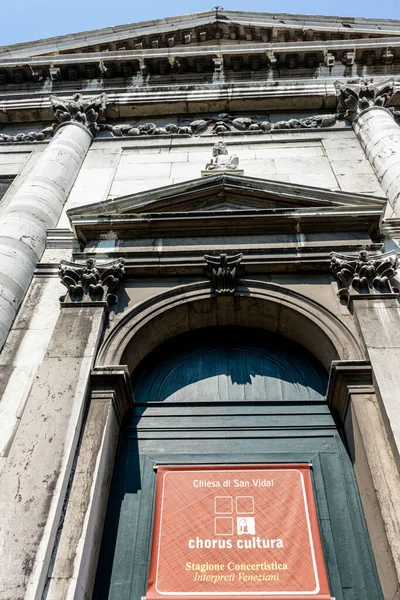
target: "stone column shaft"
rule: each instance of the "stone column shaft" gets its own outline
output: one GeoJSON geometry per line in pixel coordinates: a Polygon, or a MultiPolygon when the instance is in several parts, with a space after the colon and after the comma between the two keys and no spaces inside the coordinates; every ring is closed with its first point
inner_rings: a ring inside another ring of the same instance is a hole
{"type": "Polygon", "coordinates": [[[12,201],[0,218],[0,351],[4,343],[17,311],[25,295],[38,261],[41,257],[44,249],[47,229],[55,226],[61,214],[63,206],[71,190],[91,143],[92,136],[88,129],[79,123],[71,121],[61,125],[31,173],[22,184],[12,201]]]}
{"type": "Polygon", "coordinates": [[[387,197],[390,208],[387,217],[400,217],[400,128],[396,123],[391,112],[385,108],[377,106],[373,106],[361,112],[353,121],[353,127],[387,197]]]}

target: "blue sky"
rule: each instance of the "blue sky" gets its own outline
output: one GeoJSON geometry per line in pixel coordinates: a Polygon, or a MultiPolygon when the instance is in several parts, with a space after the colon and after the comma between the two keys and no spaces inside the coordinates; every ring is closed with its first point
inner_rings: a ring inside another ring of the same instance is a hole
{"type": "Polygon", "coordinates": [[[171,0],[167,2],[159,0],[148,2],[141,0],[69,0],[63,3],[46,0],[0,0],[7,8],[1,11],[0,45],[4,45],[65,34],[175,15],[208,10],[220,3],[225,9],[238,10],[245,8],[252,11],[351,16],[400,19],[400,0],[352,0],[318,0],[272,0],[268,1],[254,0],[218,0],[195,0],[188,3],[181,0],[171,0]]]}

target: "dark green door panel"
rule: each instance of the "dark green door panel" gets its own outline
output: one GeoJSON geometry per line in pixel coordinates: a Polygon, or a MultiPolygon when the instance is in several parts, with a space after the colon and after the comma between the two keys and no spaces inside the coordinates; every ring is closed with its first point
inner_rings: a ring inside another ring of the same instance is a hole
{"type": "Polygon", "coordinates": [[[321,366],[310,353],[282,337],[248,328],[221,327],[216,335],[211,329],[201,330],[193,334],[182,336],[163,345],[147,360],[143,362],[135,377],[135,396],[137,401],[146,403],[161,402],[189,404],[203,402],[253,402],[269,400],[278,402],[321,401],[326,391],[327,375],[321,366]]]}
{"type": "Polygon", "coordinates": [[[337,600],[382,600],[381,593],[351,463],[323,397],[328,377],[319,364],[304,350],[284,339],[251,330],[219,328],[180,338],[162,347],[144,362],[134,379],[136,406],[130,422],[122,434],[112,485],[94,595],[95,600],[138,600],[145,595],[150,550],[155,484],[154,466],[160,464],[225,464],[310,462],[320,529],[331,592],[337,600]]]}

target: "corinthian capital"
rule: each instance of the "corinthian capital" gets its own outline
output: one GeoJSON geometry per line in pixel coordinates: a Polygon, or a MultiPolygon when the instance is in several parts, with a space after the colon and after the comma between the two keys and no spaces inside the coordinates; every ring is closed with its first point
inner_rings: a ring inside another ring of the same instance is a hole
{"type": "Polygon", "coordinates": [[[68,289],[68,294],[60,299],[62,303],[66,301],[73,302],[88,302],[99,301],[106,302],[109,306],[113,304],[117,301],[116,289],[120,283],[125,273],[124,265],[125,261],[120,259],[107,263],[97,264],[94,259],[88,258],[85,264],[81,264],[62,260],[60,264],[59,273],[61,283],[68,289]]]}
{"type": "Polygon", "coordinates": [[[338,112],[344,118],[352,122],[359,113],[368,108],[375,106],[386,107],[392,97],[394,90],[394,80],[390,79],[378,84],[374,84],[368,80],[364,80],[355,85],[340,81],[335,82],[336,93],[338,97],[338,112]]]}
{"type": "Polygon", "coordinates": [[[77,122],[86,127],[94,135],[99,129],[98,122],[104,121],[104,114],[107,103],[107,97],[105,93],[98,95],[100,96],[84,99],[82,94],[77,93],[70,99],[61,99],[51,94],[50,101],[52,105],[54,116],[58,123],[73,122],[77,122]]]}
{"type": "Polygon", "coordinates": [[[378,294],[399,293],[398,289],[392,286],[391,281],[396,275],[399,264],[399,255],[395,252],[390,252],[372,255],[364,250],[359,252],[358,256],[345,255],[334,252],[331,252],[331,261],[330,265],[333,275],[337,279],[339,287],[338,294],[339,298],[348,303],[352,294],[376,295],[378,294]]]}

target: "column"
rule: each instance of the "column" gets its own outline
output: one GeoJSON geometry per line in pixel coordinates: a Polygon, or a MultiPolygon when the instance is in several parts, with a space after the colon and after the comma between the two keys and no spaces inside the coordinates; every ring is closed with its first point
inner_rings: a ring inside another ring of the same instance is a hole
{"type": "Polygon", "coordinates": [[[394,113],[386,108],[393,94],[394,88],[394,80],[389,80],[377,85],[366,84],[356,85],[349,85],[339,82],[335,83],[339,101],[339,110],[344,118],[352,122],[353,127],[387,197],[390,208],[387,217],[400,217],[400,161],[400,128],[394,119],[394,113]]]}
{"type": "Polygon", "coordinates": [[[75,95],[72,100],[66,101],[51,97],[55,117],[59,124],[52,139],[34,169],[24,182],[0,219],[0,351],[3,346],[17,311],[29,286],[34,270],[44,251],[47,229],[55,226],[61,214],[63,206],[70,192],[84,160],[97,127],[97,121],[104,111],[106,104],[106,95],[84,102],[81,95],[75,95]]]}
{"type": "MultiPolygon", "coordinates": [[[[66,504],[66,496],[75,464],[75,458],[87,409],[86,401],[90,375],[103,332],[106,310],[116,299],[115,290],[124,274],[123,260],[98,265],[90,258],[84,265],[62,261],[60,269],[61,280],[68,291],[61,304],[61,311],[45,356],[34,380],[29,397],[0,478],[0,600],[37,600],[42,598],[55,543],[66,504]]],[[[92,443],[95,430],[102,436],[92,418],[99,418],[99,425],[109,423],[110,435],[115,435],[115,418],[108,419],[106,404],[93,406],[89,416],[92,443]]],[[[97,441],[92,450],[92,454],[97,452],[97,441]]],[[[87,460],[96,460],[89,456],[87,460]]]]}

